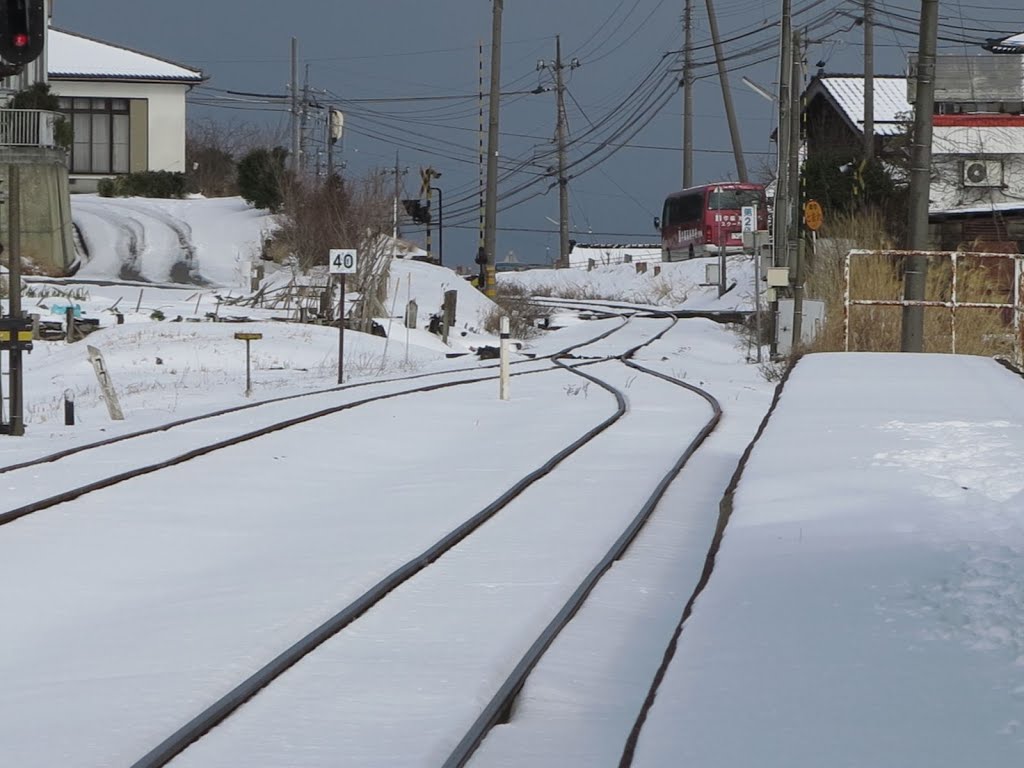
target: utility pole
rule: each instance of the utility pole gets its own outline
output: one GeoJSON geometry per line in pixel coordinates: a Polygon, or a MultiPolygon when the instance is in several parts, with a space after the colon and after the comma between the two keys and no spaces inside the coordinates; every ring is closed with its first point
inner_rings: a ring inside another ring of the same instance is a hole
{"type": "Polygon", "coordinates": [[[719,34],[717,20],[712,0],[706,0],[707,9],[720,82],[732,143],[739,182],[748,182],[748,176],[738,124],[733,105],[724,56],[719,34]]]}
{"type": "Polygon", "coordinates": [[[872,160],[874,155],[874,53],[873,30],[873,0],[864,0],[864,121],[863,125],[864,135],[864,159],[868,161],[872,160]]]}
{"type": "Polygon", "coordinates": [[[498,171],[497,162],[499,146],[500,72],[502,20],[504,0],[492,0],[491,76],[490,81],[487,170],[485,213],[485,237],[484,250],[485,268],[483,289],[486,295],[492,298],[496,296],[496,273],[495,268],[496,250],[497,177],[498,171]]]}
{"type": "Polygon", "coordinates": [[[393,218],[393,241],[392,256],[394,256],[397,248],[397,241],[401,234],[399,222],[399,218],[400,200],[402,192],[402,186],[401,179],[407,173],[407,169],[401,169],[399,161],[399,153],[396,149],[395,164],[394,169],[387,169],[383,171],[384,176],[390,173],[394,174],[394,195],[393,218]]]}
{"type": "MultiPolygon", "coordinates": [[[[789,186],[789,137],[790,129],[792,54],[791,0],[782,0],[781,31],[779,74],[778,118],[776,137],[777,154],[776,185],[773,203],[773,259],[776,267],[789,267],[788,254],[789,232],[791,216],[791,206],[789,186]]],[[[770,303],[771,331],[770,355],[775,356],[778,350],[778,300],[770,303]]]]}
{"type": "Polygon", "coordinates": [[[300,149],[301,171],[304,176],[309,172],[308,132],[309,80],[309,64],[305,64],[305,73],[300,106],[300,149]]]}
{"type": "MultiPolygon", "coordinates": [[[[22,319],[21,294],[21,209],[20,186],[20,166],[16,163],[11,163],[9,167],[8,211],[9,217],[8,233],[9,259],[9,316],[16,322],[22,319]]],[[[15,436],[24,436],[24,413],[22,352],[18,345],[13,345],[8,352],[10,372],[10,435],[15,436]]]]}
{"type": "MultiPolygon", "coordinates": [[[[929,247],[929,203],[934,104],[935,100],[935,70],[938,18],[938,0],[922,0],[914,105],[915,113],[910,185],[909,250],[916,252],[906,260],[904,294],[905,300],[924,301],[927,267],[927,257],[920,253],[929,247]]],[[[905,352],[923,352],[924,308],[920,306],[904,306],[902,311],[901,350],[905,352]]]]}
{"type": "Polygon", "coordinates": [[[683,150],[682,185],[684,189],[693,186],[693,80],[692,71],[693,63],[692,38],[693,34],[692,25],[692,0],[685,0],[683,18],[684,34],[683,93],[683,150]]]}
{"type": "Polygon", "coordinates": [[[299,108],[298,79],[298,45],[297,38],[291,37],[291,153],[291,170],[296,177],[299,173],[300,153],[300,131],[299,108]]]}
{"type": "MultiPolygon", "coordinates": [[[[563,64],[561,55],[560,36],[556,34],[556,56],[550,67],[554,72],[556,91],[556,139],[558,155],[559,217],[560,245],[558,267],[568,268],[570,261],[568,181],[567,170],[567,116],[565,106],[565,86],[563,72],[567,65],[571,70],[580,66],[579,60],[574,58],[568,65],[563,64]]],[[[547,69],[549,64],[541,60],[538,64],[538,69],[547,69]]]]}
{"type": "Polygon", "coordinates": [[[794,267],[791,276],[793,292],[792,351],[796,353],[802,342],[804,259],[804,247],[802,235],[802,223],[803,219],[800,165],[800,152],[802,141],[802,124],[804,113],[802,105],[803,77],[802,69],[803,57],[803,42],[799,32],[794,31],[792,36],[790,85],[791,95],[788,165],[788,182],[791,217],[789,225],[788,262],[794,267]]]}

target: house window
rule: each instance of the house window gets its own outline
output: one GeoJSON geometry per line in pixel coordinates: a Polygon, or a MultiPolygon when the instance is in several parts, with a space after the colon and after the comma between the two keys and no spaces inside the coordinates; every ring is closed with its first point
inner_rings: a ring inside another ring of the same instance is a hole
{"type": "Polygon", "coordinates": [[[71,172],[85,174],[120,174],[129,172],[130,156],[129,103],[127,99],[81,98],[62,97],[59,101],[60,110],[68,114],[72,122],[74,137],[71,160],[71,172]]]}

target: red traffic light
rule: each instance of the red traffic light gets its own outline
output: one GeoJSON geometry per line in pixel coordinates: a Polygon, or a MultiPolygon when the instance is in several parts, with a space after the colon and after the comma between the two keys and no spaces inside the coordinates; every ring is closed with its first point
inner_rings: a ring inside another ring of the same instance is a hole
{"type": "Polygon", "coordinates": [[[12,40],[14,47],[19,48],[23,48],[29,45],[29,35],[22,33],[18,33],[14,35],[12,40]]]}

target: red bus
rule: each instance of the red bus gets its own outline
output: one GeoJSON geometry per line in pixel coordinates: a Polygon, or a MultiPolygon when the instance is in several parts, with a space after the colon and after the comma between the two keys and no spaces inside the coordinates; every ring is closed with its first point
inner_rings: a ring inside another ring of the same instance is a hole
{"type": "Polygon", "coordinates": [[[673,261],[718,254],[723,247],[726,253],[740,252],[742,248],[741,208],[745,206],[757,206],[757,229],[763,230],[768,228],[768,213],[764,185],[734,182],[720,182],[690,188],[671,194],[666,198],[661,219],[656,221],[656,227],[660,229],[663,261],[673,261]]]}

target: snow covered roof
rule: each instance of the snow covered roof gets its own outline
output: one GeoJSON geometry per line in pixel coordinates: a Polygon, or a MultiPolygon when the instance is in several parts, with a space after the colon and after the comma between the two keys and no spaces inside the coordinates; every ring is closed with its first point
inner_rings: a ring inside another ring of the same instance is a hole
{"type": "Polygon", "coordinates": [[[990,39],[981,47],[994,53],[1017,54],[1024,54],[1024,33],[1022,33],[1002,38],[990,39]]]}
{"type": "Polygon", "coordinates": [[[202,72],[164,59],[74,33],[50,27],[47,43],[48,73],[51,79],[119,80],[154,81],[196,83],[205,79],[202,72]]]}
{"type": "MultiPolygon", "coordinates": [[[[907,99],[907,81],[905,77],[876,75],[874,81],[874,132],[876,136],[893,136],[901,133],[908,116],[913,114],[913,108],[907,99]]],[[[818,82],[828,96],[844,114],[851,124],[863,133],[865,88],[863,77],[843,75],[818,75],[808,90],[809,94],[818,82]]]]}

